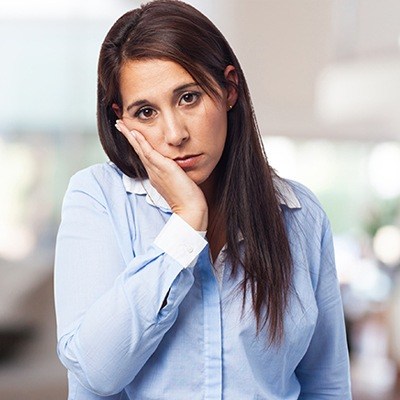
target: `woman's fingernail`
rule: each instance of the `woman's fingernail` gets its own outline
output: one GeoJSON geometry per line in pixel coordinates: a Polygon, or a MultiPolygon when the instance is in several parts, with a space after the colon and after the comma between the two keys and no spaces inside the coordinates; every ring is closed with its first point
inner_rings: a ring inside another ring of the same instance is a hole
{"type": "Polygon", "coordinates": [[[116,129],[120,132],[122,133],[122,131],[118,124],[118,120],[117,123],[115,125],[116,129]]]}
{"type": "Polygon", "coordinates": [[[130,133],[136,140],[137,134],[136,136],[136,131],[130,131],[130,133]]]}

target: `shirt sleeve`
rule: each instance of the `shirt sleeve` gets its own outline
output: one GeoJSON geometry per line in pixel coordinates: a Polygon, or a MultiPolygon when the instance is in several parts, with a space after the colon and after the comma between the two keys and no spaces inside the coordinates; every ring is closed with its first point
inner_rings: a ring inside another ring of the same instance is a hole
{"type": "Polygon", "coordinates": [[[319,274],[315,295],[318,308],[318,318],[312,340],[306,353],[296,370],[296,374],[301,384],[301,393],[298,400],[351,400],[349,364],[347,344],[345,331],[343,310],[334,259],[333,242],[329,223],[325,217],[324,232],[322,237],[319,274]]]}
{"type": "Polygon", "coordinates": [[[204,238],[205,232],[197,232],[192,227],[176,214],[173,214],[155,240],[155,244],[179,263],[184,268],[192,266],[195,264],[200,253],[207,243],[204,238]]]}
{"type": "MultiPolygon", "coordinates": [[[[57,239],[55,265],[55,296],[58,340],[57,349],[60,360],[83,387],[94,395],[109,396],[122,393],[123,388],[131,382],[158,346],[164,335],[176,321],[179,306],[195,281],[190,267],[206,243],[196,231],[185,228],[184,234],[180,233],[181,222],[176,217],[165,227],[157,241],[162,247],[154,243],[145,254],[133,255],[127,262],[121,250],[110,215],[110,208],[102,195],[102,189],[93,184],[89,185],[80,178],[72,179],[63,203],[62,218],[57,239]],[[199,240],[189,240],[190,246],[184,252],[185,242],[181,237],[198,236],[199,240]],[[178,253],[170,245],[165,246],[166,238],[177,243],[178,253]]],[[[124,233],[130,241],[128,228],[124,233]]]]}

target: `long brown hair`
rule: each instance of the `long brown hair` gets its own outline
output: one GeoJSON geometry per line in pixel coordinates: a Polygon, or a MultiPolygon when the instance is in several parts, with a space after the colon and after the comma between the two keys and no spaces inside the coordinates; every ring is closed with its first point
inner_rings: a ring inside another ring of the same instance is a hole
{"type": "Polygon", "coordinates": [[[200,12],[188,4],[175,0],[155,0],[125,14],[117,20],[108,33],[101,48],[98,67],[98,103],[97,115],[100,140],[107,155],[125,174],[132,177],[145,178],[147,174],[140,160],[124,137],[114,127],[116,117],[112,107],[113,102],[122,107],[119,84],[121,66],[128,60],[147,59],[167,59],[180,64],[209,95],[217,96],[216,87],[225,88],[233,83],[224,79],[225,66],[234,65],[238,76],[238,99],[234,107],[228,114],[228,132],[224,151],[218,167],[221,172],[218,186],[219,210],[226,219],[228,256],[232,264],[232,275],[236,274],[239,268],[243,268],[244,278],[242,282],[243,305],[249,290],[256,319],[258,331],[267,325],[271,343],[280,341],[283,337],[284,328],[283,324],[292,278],[292,260],[283,218],[273,181],[274,172],[267,162],[245,78],[237,58],[221,32],[200,12]],[[244,257],[239,250],[238,231],[244,236],[244,257]]]}

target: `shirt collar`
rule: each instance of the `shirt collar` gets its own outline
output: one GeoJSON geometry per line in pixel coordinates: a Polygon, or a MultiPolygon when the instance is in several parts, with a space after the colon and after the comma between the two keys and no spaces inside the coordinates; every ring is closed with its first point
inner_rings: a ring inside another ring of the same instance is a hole
{"type": "Polygon", "coordinates": [[[166,201],[151,184],[149,179],[137,179],[129,177],[123,173],[123,183],[125,188],[127,192],[139,195],[145,195],[147,203],[164,211],[171,212],[171,208],[166,201]]]}
{"type": "Polygon", "coordinates": [[[278,199],[281,205],[284,205],[291,209],[301,209],[301,204],[292,187],[287,181],[283,179],[278,177],[274,177],[273,180],[277,193],[278,199]]]}
{"type": "MultiPolygon", "coordinates": [[[[171,212],[171,209],[166,201],[150,183],[149,179],[143,179],[143,180],[132,178],[124,174],[123,175],[123,183],[127,192],[139,195],[145,195],[147,203],[164,211],[171,212]]],[[[284,205],[291,209],[298,209],[302,207],[290,184],[285,180],[275,177],[273,181],[278,193],[278,199],[281,205],[284,205]]]]}

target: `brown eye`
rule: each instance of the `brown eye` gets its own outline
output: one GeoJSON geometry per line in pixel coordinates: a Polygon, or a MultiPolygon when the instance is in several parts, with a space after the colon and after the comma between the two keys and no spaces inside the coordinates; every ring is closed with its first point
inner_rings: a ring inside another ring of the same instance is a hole
{"type": "Polygon", "coordinates": [[[199,96],[199,93],[193,92],[187,92],[189,93],[185,93],[181,98],[181,104],[182,102],[185,104],[189,105],[194,103],[198,100],[199,96]]]}
{"type": "Polygon", "coordinates": [[[138,112],[134,115],[140,119],[144,119],[144,120],[152,118],[155,114],[155,110],[151,108],[147,107],[138,110],[138,112]]]}

